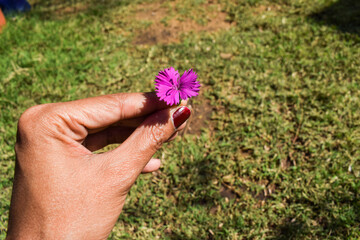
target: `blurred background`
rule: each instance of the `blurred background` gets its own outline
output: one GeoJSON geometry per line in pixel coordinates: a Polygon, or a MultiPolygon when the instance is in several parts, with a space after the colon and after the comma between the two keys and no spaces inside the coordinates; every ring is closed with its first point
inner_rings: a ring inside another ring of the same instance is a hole
{"type": "Polygon", "coordinates": [[[130,192],[122,214],[109,239],[360,239],[360,149],[360,1],[356,0],[176,0],[170,1],[112,0],[56,1],[28,1],[32,8],[24,12],[9,11],[2,5],[6,20],[0,35],[0,239],[5,239],[14,169],[17,120],[23,111],[33,105],[52,102],[67,101],[110,93],[153,91],[155,77],[159,70],[172,66],[182,72],[192,67],[198,74],[202,87],[199,96],[192,100],[193,115],[182,137],[167,145],[156,155],[164,160],[161,170],[153,174],[141,176],[130,192]]]}

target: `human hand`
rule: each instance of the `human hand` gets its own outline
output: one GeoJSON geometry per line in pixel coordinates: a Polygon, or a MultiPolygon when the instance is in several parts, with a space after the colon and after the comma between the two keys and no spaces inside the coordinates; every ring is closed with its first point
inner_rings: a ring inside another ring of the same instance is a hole
{"type": "MultiPolygon", "coordinates": [[[[170,108],[164,103],[159,101],[154,93],[120,93],[70,102],[39,105],[31,108],[24,112],[19,120],[17,142],[15,148],[17,158],[16,163],[7,239],[106,239],[114,226],[121,212],[128,192],[141,172],[149,172],[157,170],[160,166],[160,161],[151,158],[164,142],[175,137],[178,131],[184,127],[184,123],[190,115],[190,110],[184,106],[170,108]],[[91,153],[111,143],[123,143],[115,149],[101,154],[91,153]]],[[[186,101],[181,104],[186,106],[186,101]]]]}

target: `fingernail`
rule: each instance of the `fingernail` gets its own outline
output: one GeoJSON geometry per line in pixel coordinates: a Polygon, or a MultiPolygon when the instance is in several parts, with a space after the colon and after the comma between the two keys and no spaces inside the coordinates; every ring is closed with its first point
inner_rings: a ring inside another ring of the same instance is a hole
{"type": "Polygon", "coordinates": [[[190,109],[184,106],[183,106],[179,108],[173,113],[173,121],[175,128],[177,128],[179,127],[190,117],[191,113],[190,109]]]}

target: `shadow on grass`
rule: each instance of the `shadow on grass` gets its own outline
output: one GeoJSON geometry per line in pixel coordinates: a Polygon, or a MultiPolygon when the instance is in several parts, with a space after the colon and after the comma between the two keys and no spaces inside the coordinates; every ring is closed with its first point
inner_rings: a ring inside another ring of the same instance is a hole
{"type": "Polygon", "coordinates": [[[308,229],[304,222],[300,221],[293,221],[289,220],[289,222],[279,226],[279,236],[273,239],[280,240],[299,239],[305,235],[308,231],[308,229]]]}
{"type": "Polygon", "coordinates": [[[351,198],[343,196],[323,198],[319,204],[315,204],[314,202],[301,198],[290,202],[289,204],[300,204],[314,213],[312,225],[310,225],[301,219],[301,215],[287,217],[283,224],[274,227],[278,234],[274,239],[279,240],[298,239],[302,239],[312,234],[318,237],[338,237],[340,236],[348,238],[353,237],[349,231],[349,226],[353,226],[360,221],[360,205],[356,198],[357,197],[351,198]],[[321,225],[321,233],[312,233],[315,228],[319,229],[318,225],[321,225]],[[334,206],[330,203],[336,202],[341,205],[334,206]]]}
{"type": "Polygon", "coordinates": [[[351,33],[356,34],[360,36],[360,0],[338,0],[338,1],[329,6],[325,8],[321,11],[310,15],[310,18],[318,22],[328,25],[332,26],[336,26],[341,32],[347,33],[351,33]]]}

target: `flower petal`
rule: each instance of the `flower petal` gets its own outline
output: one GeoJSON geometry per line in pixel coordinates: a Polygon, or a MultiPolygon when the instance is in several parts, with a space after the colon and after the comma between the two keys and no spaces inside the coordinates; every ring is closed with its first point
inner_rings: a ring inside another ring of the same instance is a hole
{"type": "Polygon", "coordinates": [[[183,99],[187,99],[188,97],[197,96],[199,91],[200,85],[200,84],[197,80],[196,82],[197,76],[197,74],[192,69],[188,69],[190,70],[184,72],[180,79],[180,85],[179,89],[181,98],[183,99]]]}
{"type": "Polygon", "coordinates": [[[171,67],[159,72],[155,79],[155,86],[156,94],[161,100],[165,101],[168,105],[179,104],[181,99],[185,100],[193,96],[197,96],[201,85],[197,80],[197,74],[191,68],[187,71],[180,77],[179,73],[172,67],[171,67]]]}
{"type": "Polygon", "coordinates": [[[165,71],[160,71],[156,77],[155,82],[156,95],[161,99],[159,100],[163,100],[169,105],[173,105],[174,103],[178,104],[179,102],[179,96],[178,85],[180,74],[172,67],[168,68],[163,70],[165,71]]]}
{"type": "Polygon", "coordinates": [[[160,71],[156,77],[155,81],[157,86],[158,85],[160,84],[162,85],[173,86],[178,84],[179,73],[172,67],[170,68],[164,69],[164,71],[160,71]]]}
{"type": "MultiPolygon", "coordinates": [[[[185,94],[187,98],[185,98],[185,99],[195,96],[197,96],[199,91],[197,88],[197,90],[189,89],[183,89],[180,91],[180,95],[181,93],[184,97],[185,94]]],[[[183,97],[182,99],[184,99],[183,97]]]]}

